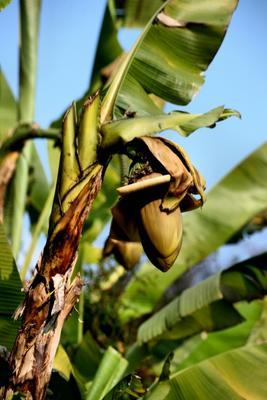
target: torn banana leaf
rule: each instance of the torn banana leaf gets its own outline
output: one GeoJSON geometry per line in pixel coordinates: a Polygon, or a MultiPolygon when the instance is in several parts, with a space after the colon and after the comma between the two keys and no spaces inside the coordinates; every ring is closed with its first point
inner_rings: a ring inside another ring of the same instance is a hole
{"type": "Polygon", "coordinates": [[[103,137],[101,147],[105,148],[116,144],[118,141],[127,142],[137,137],[155,134],[170,129],[177,131],[181,136],[188,136],[198,129],[205,127],[214,127],[216,123],[232,116],[240,117],[240,115],[237,111],[229,109],[225,109],[222,105],[203,114],[194,114],[178,111],[174,111],[168,114],[162,114],[144,117],[126,118],[107,123],[102,125],[101,130],[103,137]]]}
{"type": "Polygon", "coordinates": [[[138,104],[136,96],[137,92],[133,87],[141,86],[147,94],[152,93],[165,100],[175,104],[185,105],[189,103],[200,88],[204,82],[204,74],[219,48],[225,35],[229,22],[237,4],[237,0],[218,0],[214,2],[197,2],[193,0],[186,1],[170,0],[162,4],[151,17],[143,32],[139,38],[107,88],[102,106],[101,121],[105,122],[124,115],[125,111],[135,113],[140,117],[148,114],[138,104]]]}

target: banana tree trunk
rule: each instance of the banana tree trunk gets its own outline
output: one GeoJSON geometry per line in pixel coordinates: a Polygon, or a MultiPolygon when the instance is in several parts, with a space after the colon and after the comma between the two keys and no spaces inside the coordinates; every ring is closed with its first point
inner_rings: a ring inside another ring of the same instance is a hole
{"type": "Polygon", "coordinates": [[[53,362],[59,342],[62,328],[65,321],[78,299],[82,288],[82,281],[78,275],[71,282],[71,277],[76,261],[78,248],[83,226],[102,183],[104,167],[104,163],[100,164],[97,159],[98,136],[98,114],[100,101],[98,92],[85,103],[79,122],[74,104],[70,109],[63,120],[61,156],[56,189],[49,225],[49,230],[46,244],[35,269],[34,277],[25,292],[25,301],[17,311],[16,316],[22,316],[22,324],[9,359],[9,382],[3,390],[4,394],[2,398],[10,399],[15,392],[21,392],[30,400],[43,400],[50,379],[53,362]]]}
{"type": "Polygon", "coordinates": [[[54,357],[59,343],[61,331],[65,320],[78,300],[82,286],[82,282],[79,276],[70,283],[70,277],[76,261],[78,245],[84,222],[95,198],[101,186],[102,178],[102,168],[99,168],[98,172],[92,176],[87,184],[58,223],[52,233],[48,238],[43,252],[37,264],[34,278],[26,293],[26,297],[20,312],[23,318],[22,325],[10,356],[9,362],[11,375],[9,383],[5,393],[6,399],[17,391],[26,394],[26,399],[40,400],[44,398],[46,389],[50,379],[54,357]]]}

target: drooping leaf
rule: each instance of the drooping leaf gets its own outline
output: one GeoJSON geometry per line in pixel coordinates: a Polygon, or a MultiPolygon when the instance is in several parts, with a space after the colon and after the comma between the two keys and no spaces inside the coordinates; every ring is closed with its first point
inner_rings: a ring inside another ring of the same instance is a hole
{"type": "MultiPolygon", "coordinates": [[[[249,303],[245,302],[241,302],[235,305],[235,307],[245,320],[241,323],[237,325],[217,332],[203,333],[188,339],[174,351],[174,356],[171,367],[171,372],[174,373],[191,366],[203,360],[233,349],[246,345],[256,325],[260,322],[260,319],[263,308],[263,301],[259,300],[256,300],[249,303]]],[[[259,344],[255,342],[250,344],[259,344]]]]}
{"type": "MultiPolygon", "coordinates": [[[[8,84],[6,80],[2,70],[0,68],[0,144],[5,135],[5,134],[9,133],[7,131],[15,126],[17,121],[17,108],[16,101],[8,84]]],[[[1,10],[1,4],[0,7],[1,10]]]]}
{"type": "Polygon", "coordinates": [[[12,319],[13,314],[23,298],[23,294],[21,291],[22,286],[17,268],[9,245],[4,232],[3,225],[0,223],[0,345],[5,346],[10,350],[15,339],[18,327],[18,322],[12,319]]]}
{"type": "Polygon", "coordinates": [[[267,295],[267,271],[260,271],[262,275],[261,281],[255,278],[254,270],[250,267],[243,266],[242,270],[234,267],[224,272],[215,274],[196,285],[183,291],[182,294],[143,323],[138,330],[138,338],[139,342],[147,342],[159,336],[177,338],[181,338],[202,331],[212,331],[236,324],[242,321],[240,314],[236,313],[236,318],[234,318],[236,310],[230,304],[244,299],[249,300],[258,297],[262,297],[265,291],[267,295]],[[225,304],[222,298],[228,302],[225,304]],[[217,307],[218,313],[215,312],[217,307]]]}
{"type": "Polygon", "coordinates": [[[226,109],[222,106],[203,114],[192,114],[183,112],[175,111],[168,114],[162,114],[144,117],[126,118],[107,123],[102,126],[101,131],[104,137],[100,147],[106,147],[114,145],[120,140],[123,142],[127,142],[135,138],[161,132],[168,129],[173,129],[183,136],[187,136],[196,130],[203,127],[213,127],[219,121],[232,116],[241,116],[235,111],[226,109]]]}
{"type": "Polygon", "coordinates": [[[127,367],[128,363],[126,359],[124,359],[113,347],[109,347],[104,354],[91,386],[88,394],[85,400],[102,400],[109,391],[118,383],[127,367]]]}
{"type": "Polygon", "coordinates": [[[173,375],[169,381],[159,382],[149,394],[144,398],[147,400],[184,400],[190,399],[221,400],[231,399],[235,400],[248,399],[255,399],[264,400],[267,396],[267,388],[265,383],[267,376],[266,364],[267,360],[267,343],[261,345],[247,346],[223,353],[177,373],[173,375]]]}
{"type": "Polygon", "coordinates": [[[121,297],[119,313],[120,317],[123,322],[151,311],[168,286],[185,271],[202,260],[224,243],[236,232],[255,215],[266,208],[267,188],[267,144],[264,144],[251,154],[220,181],[207,195],[207,201],[201,210],[197,210],[184,217],[184,233],[182,249],[176,263],[171,270],[164,274],[153,268],[151,264],[146,263],[136,274],[129,283],[121,297]]]}
{"type": "Polygon", "coordinates": [[[138,108],[135,97],[135,108],[132,104],[132,85],[140,86],[148,93],[152,93],[165,100],[177,104],[184,105],[189,103],[192,98],[199,90],[204,81],[203,74],[215,55],[223,39],[232,14],[237,4],[237,0],[219,0],[213,3],[207,2],[200,3],[193,1],[168,0],[161,5],[151,17],[142,34],[127,57],[118,70],[105,95],[102,105],[102,121],[110,121],[114,115],[117,117],[124,114],[124,111],[135,112],[139,116],[145,115],[142,108],[138,108]]]}

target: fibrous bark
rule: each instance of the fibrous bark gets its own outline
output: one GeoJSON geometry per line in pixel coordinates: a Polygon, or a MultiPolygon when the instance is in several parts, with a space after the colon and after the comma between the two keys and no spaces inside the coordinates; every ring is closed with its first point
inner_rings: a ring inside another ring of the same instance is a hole
{"type": "Polygon", "coordinates": [[[40,400],[44,398],[46,389],[50,379],[53,361],[59,342],[63,324],[79,297],[83,283],[78,275],[71,284],[70,278],[76,259],[79,242],[84,222],[95,198],[101,186],[102,178],[102,168],[99,167],[62,217],[58,222],[48,237],[43,253],[36,267],[35,275],[26,292],[25,300],[18,313],[22,315],[22,325],[9,359],[10,371],[10,380],[4,394],[7,398],[17,391],[26,394],[28,400],[40,400]]]}

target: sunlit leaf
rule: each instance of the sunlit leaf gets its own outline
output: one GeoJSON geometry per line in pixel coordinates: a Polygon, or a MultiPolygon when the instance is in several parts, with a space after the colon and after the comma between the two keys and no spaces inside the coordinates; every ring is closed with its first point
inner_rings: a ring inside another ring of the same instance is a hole
{"type": "Polygon", "coordinates": [[[116,120],[116,121],[104,124],[101,129],[104,138],[101,144],[102,147],[106,147],[114,145],[118,141],[128,142],[134,138],[161,132],[165,130],[171,129],[176,131],[183,136],[187,136],[198,129],[204,127],[213,127],[219,121],[232,116],[239,116],[239,113],[233,110],[229,110],[221,106],[203,114],[192,114],[183,112],[175,111],[168,114],[162,114],[144,117],[140,117],[116,120]]]}
{"type": "Polygon", "coordinates": [[[266,366],[267,358],[267,344],[248,346],[223,353],[184,370],[173,375],[169,381],[161,382],[144,398],[150,400],[185,400],[190,399],[217,400],[234,399],[232,400],[251,399],[260,399],[264,400],[267,396],[267,388],[265,383],[267,376],[266,366]]]}
{"type": "Polygon", "coordinates": [[[265,284],[262,286],[259,280],[256,279],[253,270],[248,266],[244,266],[241,270],[234,267],[224,272],[215,274],[196,285],[183,291],[181,295],[164,307],[141,325],[138,331],[138,339],[141,343],[146,342],[160,336],[175,338],[180,338],[191,335],[200,331],[211,331],[221,329],[228,326],[234,325],[242,321],[242,318],[230,304],[234,302],[246,299],[250,300],[256,297],[262,297],[264,291],[264,287],[267,283],[267,272],[261,271],[265,284]],[[225,304],[222,299],[227,301],[225,304]],[[224,318],[220,317],[224,314],[224,318]]]}
{"type": "Polygon", "coordinates": [[[53,364],[53,369],[56,369],[59,373],[63,375],[66,380],[69,380],[72,372],[72,366],[69,358],[67,354],[62,345],[59,345],[53,364]]]}
{"type": "Polygon", "coordinates": [[[237,4],[237,0],[219,0],[213,3],[207,2],[198,3],[193,0],[188,1],[168,0],[161,5],[151,17],[143,32],[126,59],[119,68],[106,93],[102,106],[102,121],[109,121],[114,116],[118,117],[126,112],[135,112],[140,117],[148,112],[138,106],[136,95],[137,90],[133,90],[133,86],[141,87],[148,93],[152,93],[167,101],[177,104],[184,105],[189,103],[194,95],[198,92],[204,81],[203,73],[207,68],[215,55],[223,39],[232,14],[237,4]]]}
{"type": "Polygon", "coordinates": [[[127,367],[128,363],[126,359],[124,359],[113,347],[109,347],[104,354],[91,386],[89,390],[89,393],[85,400],[99,400],[103,399],[108,392],[118,383],[127,367]]]}
{"type": "Polygon", "coordinates": [[[262,302],[262,305],[261,314],[259,318],[256,322],[251,331],[248,339],[248,343],[254,344],[258,344],[262,343],[267,342],[267,298],[266,295],[262,302]]]}
{"type": "MultiPolygon", "coordinates": [[[[254,328],[259,322],[263,307],[261,300],[256,300],[250,303],[242,302],[235,305],[238,311],[243,317],[245,321],[235,326],[216,332],[205,333],[200,335],[195,336],[187,340],[175,350],[171,368],[172,373],[177,372],[210,357],[217,355],[226,351],[246,345],[254,328]]],[[[252,342],[250,344],[258,344],[252,342]]]]}
{"type": "Polygon", "coordinates": [[[151,0],[127,0],[122,2],[118,0],[115,1],[117,12],[117,19],[120,25],[124,27],[130,28],[135,27],[143,27],[162,4],[162,0],[153,0],[152,3],[151,0]]]}

